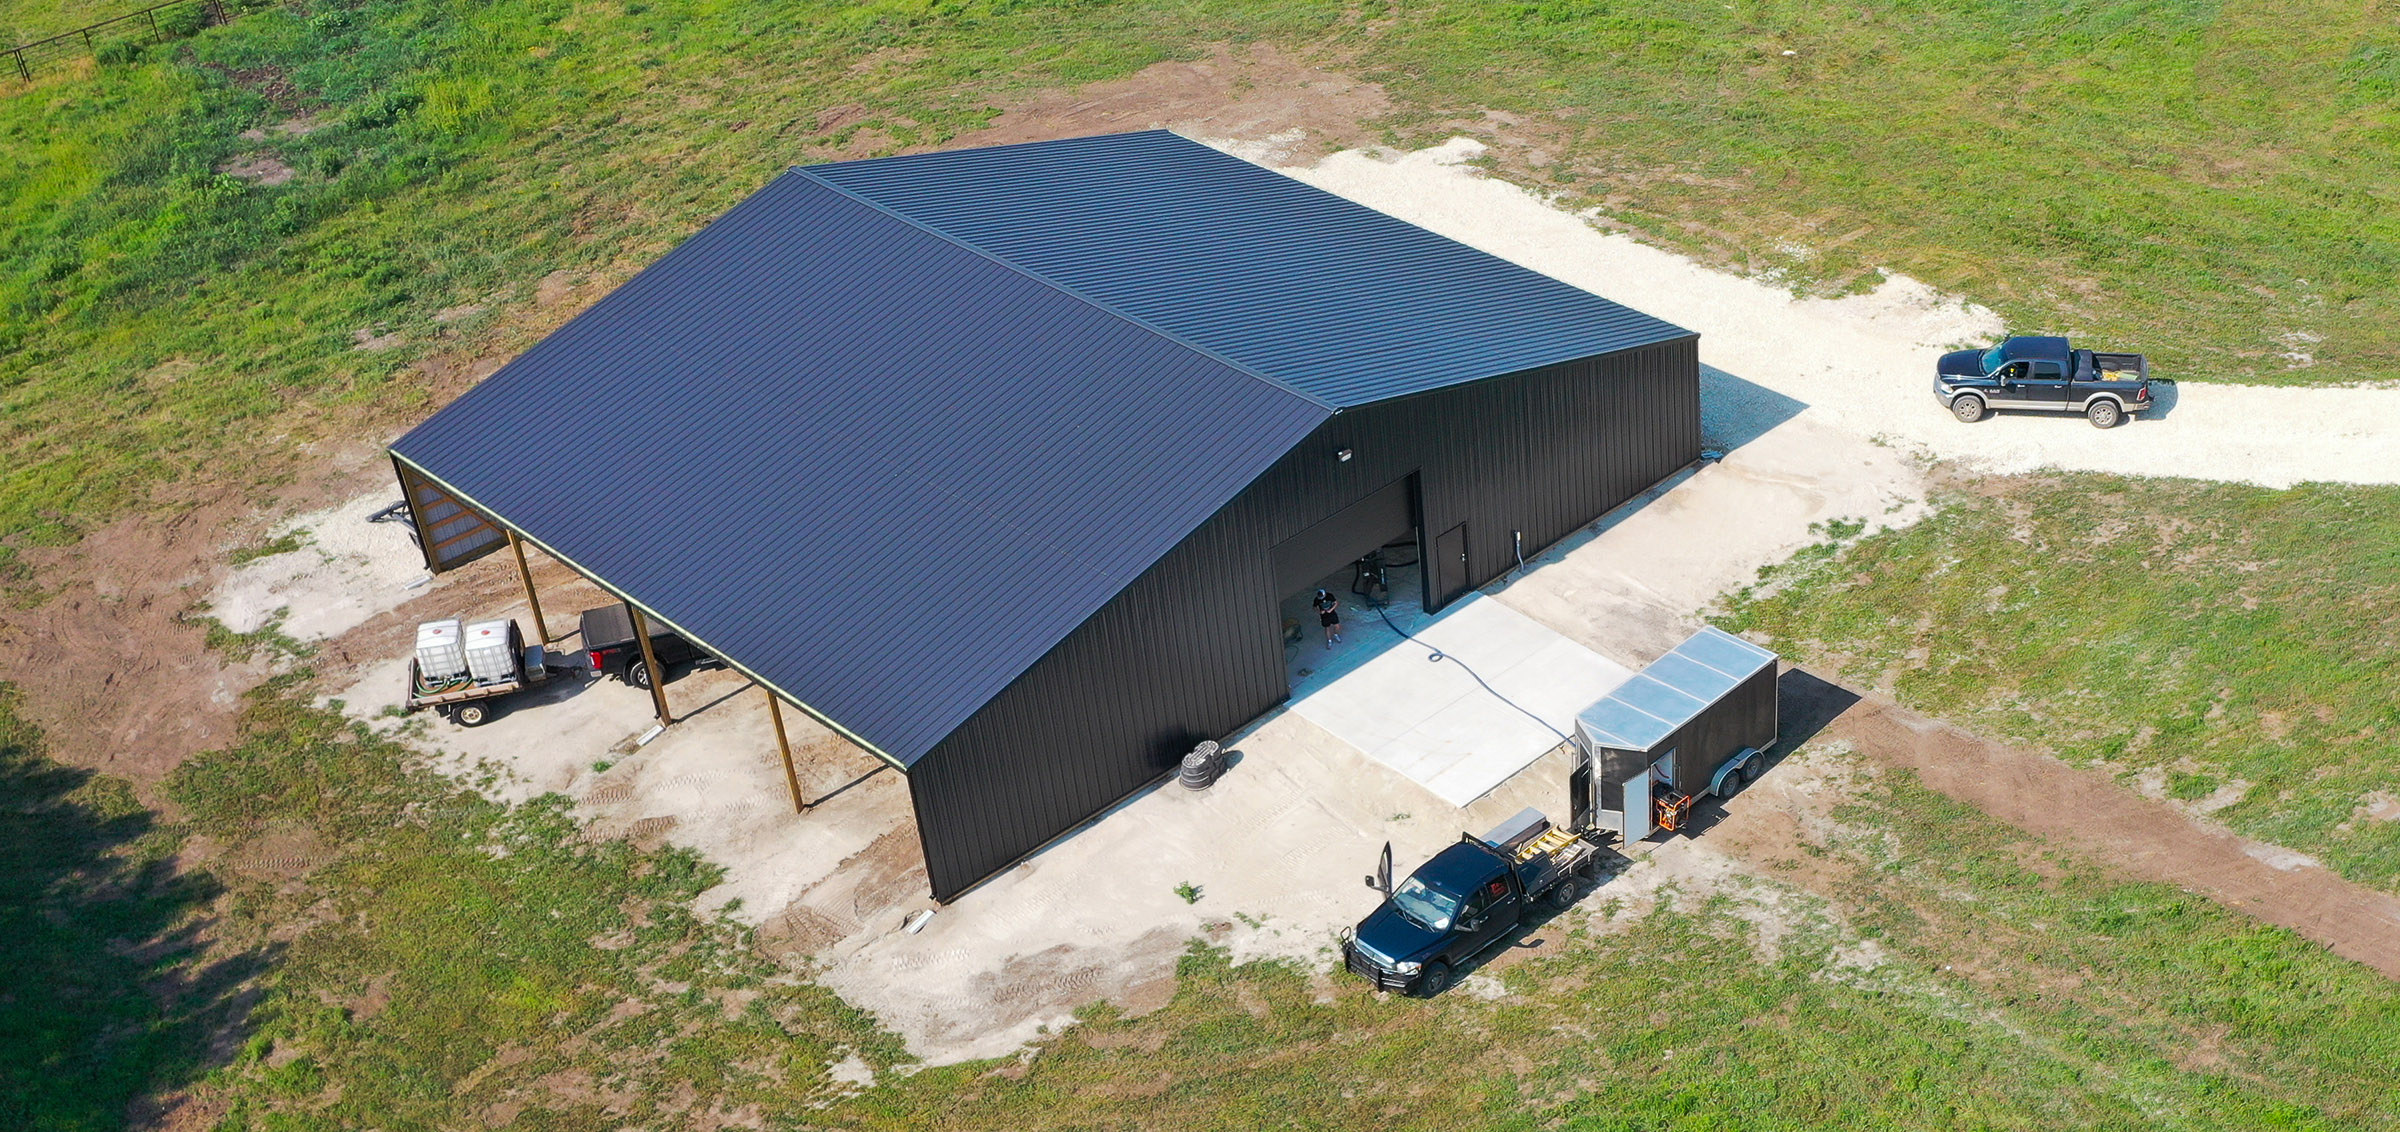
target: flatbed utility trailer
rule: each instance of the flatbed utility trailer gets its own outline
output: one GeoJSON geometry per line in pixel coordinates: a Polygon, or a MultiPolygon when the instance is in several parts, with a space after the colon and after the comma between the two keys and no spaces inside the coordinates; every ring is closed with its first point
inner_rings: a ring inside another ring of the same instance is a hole
{"type": "Polygon", "coordinates": [[[469,673],[445,680],[429,681],[422,677],[418,660],[412,658],[401,708],[404,715],[428,709],[464,727],[480,726],[495,714],[493,701],[546,684],[553,675],[576,670],[571,666],[554,665],[541,645],[524,646],[520,630],[512,620],[508,625],[509,646],[514,662],[512,669],[497,678],[479,679],[469,673]]]}

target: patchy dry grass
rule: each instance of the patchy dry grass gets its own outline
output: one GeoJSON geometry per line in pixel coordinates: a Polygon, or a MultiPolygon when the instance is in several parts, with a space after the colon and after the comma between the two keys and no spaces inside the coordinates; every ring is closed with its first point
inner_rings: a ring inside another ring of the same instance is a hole
{"type": "Polygon", "coordinates": [[[2235,485],[2080,475],[2002,480],[1948,496],[1938,514],[1916,527],[1877,535],[1779,574],[1769,596],[1736,604],[1726,624],[1767,634],[1798,658],[1836,658],[1847,676],[1887,687],[1909,705],[2071,758],[2154,775],[2168,796],[2198,803],[2232,781],[2248,785],[2212,816],[2249,835],[2317,855],[2353,879],[2389,889],[2400,882],[2400,824],[2362,812],[2371,796],[2400,784],[2392,753],[2400,732],[2400,510],[2400,490],[2314,486],[2278,491],[2235,485]]]}
{"type": "Polygon", "coordinates": [[[187,764],[166,787],[188,816],[155,829],[116,785],[47,765],[25,727],[9,722],[2,773],[12,821],[51,833],[13,837],[0,1019],[11,1126],[99,1130],[176,1103],[221,1132],[354,1127],[1071,1129],[1714,1127],[1858,1129],[1992,1127],[2374,1128],[2400,1125],[2387,1074],[2400,1032],[2400,987],[2299,939],[2173,890],[2112,879],[1895,776],[1858,779],[1822,839],[1801,845],[1810,890],[1763,878],[1714,890],[1668,886],[1647,916],[1616,914],[1606,886],[1543,953],[1499,965],[1504,996],[1396,1000],[1277,964],[1234,965],[1203,947],[1186,956],[1173,1002],[1136,1020],[1101,1005],[1023,1058],[911,1072],[896,1040],[818,987],[757,954],[742,929],[689,912],[714,871],[689,854],[586,839],[558,798],[509,809],[413,766],[412,756],[276,689],[255,698],[238,745],[187,764]],[[1772,898],[1786,930],[1766,947],[1739,904],[1772,898]]]}

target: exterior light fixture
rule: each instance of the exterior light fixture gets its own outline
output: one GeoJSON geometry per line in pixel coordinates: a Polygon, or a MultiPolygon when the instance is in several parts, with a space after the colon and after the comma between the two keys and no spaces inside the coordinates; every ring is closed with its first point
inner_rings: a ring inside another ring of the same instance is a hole
{"type": "Polygon", "coordinates": [[[1352,460],[1354,453],[1352,449],[1348,448],[1342,448],[1337,451],[1336,455],[1339,462],[1348,462],[1352,460]]]}

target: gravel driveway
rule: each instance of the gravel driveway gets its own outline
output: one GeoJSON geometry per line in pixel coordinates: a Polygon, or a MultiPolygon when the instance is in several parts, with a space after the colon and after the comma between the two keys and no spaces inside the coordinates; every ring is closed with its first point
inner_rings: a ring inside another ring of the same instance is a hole
{"type": "MultiPolygon", "coordinates": [[[[1406,155],[1345,150],[1311,166],[1281,167],[1288,175],[1700,332],[1700,358],[1709,369],[1710,442],[1731,448],[1802,412],[1865,443],[1876,438],[1998,473],[2054,469],[2214,479],[2283,487],[2306,481],[2400,484],[2400,388],[2274,388],[2185,381],[2164,388],[2161,409],[2104,432],[2075,417],[2006,412],[1969,426],[1952,420],[1930,392],[1935,355],[1944,349],[1985,344],[2004,333],[1996,314],[1897,275],[1867,296],[1797,300],[1773,283],[1721,272],[1609,232],[1465,163],[1484,152],[1480,143],[1464,138],[1406,155]]],[[[1271,147],[1218,142],[1246,158],[1272,158],[1271,147]]],[[[2103,348],[2140,350],[2146,344],[2107,342],[2103,348]]]]}

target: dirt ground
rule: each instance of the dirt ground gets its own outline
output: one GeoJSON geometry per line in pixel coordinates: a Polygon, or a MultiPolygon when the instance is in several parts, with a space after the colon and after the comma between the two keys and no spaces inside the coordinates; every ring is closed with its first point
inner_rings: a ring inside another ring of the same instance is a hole
{"type": "MultiPolygon", "coordinates": [[[[1324,963],[1330,928],[1355,913],[1359,865],[1386,839],[1406,858],[1523,805],[1551,802],[1554,759],[1470,810],[1355,788],[1365,769],[1343,743],[1284,712],[1238,737],[1247,760],[1210,796],[1156,790],[906,933],[902,917],[927,905],[901,778],[790,714],[806,793],[825,802],[794,819],[756,692],[733,672],[704,672],[672,685],[678,703],[707,706],[646,745],[648,698],[614,683],[554,690],[555,702],[464,735],[445,724],[409,724],[418,741],[469,768],[503,765],[507,797],[557,790],[576,798],[598,835],[691,845],[730,870],[707,904],[758,925],[761,946],[873,1010],[933,1060],[997,1055],[1101,997],[1139,1011],[1163,1003],[1184,940],[1208,937],[1245,958],[1276,954],[1324,963]],[[1271,853],[1283,866],[1262,872],[1244,852],[1271,853]],[[1203,889],[1198,903],[1173,895],[1179,881],[1203,889]]],[[[1163,126],[1176,128],[1634,303],[1702,304],[1702,317],[1659,309],[1704,330],[1709,441],[1730,452],[1543,556],[1532,574],[1493,587],[1494,596],[1607,656],[1638,666],[1670,646],[1714,598],[1813,538],[1809,524],[1836,517],[1905,524],[1923,513],[1925,469],[1917,450],[1880,445],[1843,400],[1808,396],[1822,372],[1768,373],[1762,360],[1792,349],[1751,332],[1813,333],[1917,362],[1945,328],[1985,329],[1983,312],[1904,288],[1847,304],[1801,304],[1683,262],[1650,264],[1675,286],[1634,295],[1610,284],[1637,251],[1586,242],[1591,227],[1466,167],[1463,145],[1418,160],[1358,152],[1389,105],[1382,90],[1272,48],[1254,47],[1027,100],[961,146],[1163,126]],[[1726,519],[1704,547],[1689,526],[1726,519]]],[[[0,622],[0,677],[17,683],[60,759],[147,782],[230,737],[241,695],[276,667],[271,655],[236,664],[204,647],[203,600],[243,629],[274,622],[317,649],[312,663],[363,719],[384,703],[416,621],[465,613],[525,616],[513,572],[496,559],[422,585],[338,525],[395,495],[376,444],[294,456],[292,485],[265,497],[199,488],[33,560],[49,599],[0,622]],[[316,531],[316,547],[232,567],[229,553],[295,527],[316,531]]],[[[2338,952],[2400,977],[2400,924],[2389,896],[2358,890],[2294,854],[2246,841],[2047,756],[1992,744],[1869,698],[1836,718],[1829,733],[2003,818],[2135,874],[2176,883],[2325,941],[2338,952]]],[[[1740,798],[1720,837],[1645,849],[1614,883],[1633,895],[1658,884],[1742,886],[1779,828],[1802,829],[1822,803],[1795,770],[1740,798]]],[[[2074,465],[2122,438],[2068,420],[1995,421],[1992,460],[2074,465]]],[[[550,277],[532,304],[500,315],[518,344],[603,294],[606,280],[550,277]]],[[[417,366],[440,400],[496,369],[497,358],[464,346],[417,366]]],[[[553,630],[599,593],[555,564],[536,561],[553,630]]],[[[2339,451],[2384,452],[2388,436],[2336,436],[2339,451]]],[[[2261,459],[2315,460],[2326,450],[2284,453],[2254,443],[2261,459]]],[[[1464,993],[1499,993],[1495,980],[1469,980],[1464,993]]],[[[2169,424],[2218,419],[2178,409],[2169,424]]]]}
{"type": "Polygon", "coordinates": [[[373,448],[364,445],[315,461],[311,474],[263,500],[232,491],[170,487],[152,510],[111,522],[70,547],[28,554],[45,601],[0,618],[0,677],[21,688],[26,716],[43,728],[54,758],[126,777],[144,788],[193,753],[223,745],[232,735],[242,695],[271,671],[264,657],[237,663],[206,647],[205,604],[230,569],[227,558],[235,549],[266,541],[281,516],[311,510],[356,494],[365,482],[390,473],[373,448]]]}
{"type": "Polygon", "coordinates": [[[1379,132],[1365,125],[1394,109],[1380,86],[1323,69],[1269,43],[1237,50],[1219,46],[1206,61],[1158,63],[1124,79],[1043,93],[1002,113],[988,128],[956,139],[952,147],[999,145],[1066,137],[1170,127],[1189,136],[1240,139],[1277,159],[1270,164],[1313,161],[1333,151],[1369,144],[1379,132]]]}
{"type": "MultiPolygon", "coordinates": [[[[1927,785],[2040,837],[2139,878],[2178,886],[2322,943],[2336,953],[2400,980],[2400,897],[2349,882],[2301,853],[2240,837],[2188,815],[2170,804],[2141,797],[2098,771],[2075,767],[2055,758],[1985,739],[1870,694],[1840,713],[1826,730],[1884,765],[1911,770],[1927,785]]],[[[1829,687],[1814,680],[1787,685],[1829,687]]]]}

